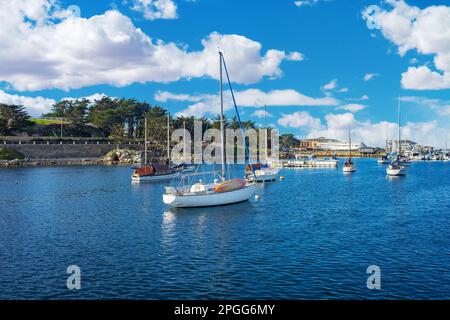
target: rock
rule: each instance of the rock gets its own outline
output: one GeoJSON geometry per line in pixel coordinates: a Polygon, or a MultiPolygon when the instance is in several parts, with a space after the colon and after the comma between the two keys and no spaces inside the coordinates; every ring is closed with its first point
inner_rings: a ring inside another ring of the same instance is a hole
{"type": "Polygon", "coordinates": [[[141,156],[139,151],[132,150],[128,149],[114,149],[106,154],[103,158],[103,161],[107,163],[107,164],[118,163],[126,164],[139,163],[141,160],[141,156]]]}

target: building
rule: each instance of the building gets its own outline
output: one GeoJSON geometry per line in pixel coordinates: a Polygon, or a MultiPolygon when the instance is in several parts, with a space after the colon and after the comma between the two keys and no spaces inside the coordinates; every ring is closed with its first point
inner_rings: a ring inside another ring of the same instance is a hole
{"type": "Polygon", "coordinates": [[[339,151],[345,151],[351,149],[352,151],[356,151],[367,147],[364,143],[360,142],[361,143],[352,142],[350,146],[348,142],[343,142],[339,141],[335,140],[337,141],[325,142],[321,142],[316,144],[316,149],[322,150],[339,151]]]}
{"type": "Polygon", "coordinates": [[[300,141],[300,148],[312,150],[317,149],[317,145],[321,143],[325,143],[338,142],[338,140],[333,139],[329,139],[322,137],[318,137],[320,138],[309,139],[305,139],[300,141]]]}
{"type": "MultiPolygon", "coordinates": [[[[416,150],[418,146],[417,143],[414,142],[410,140],[401,140],[401,145],[400,143],[401,148],[404,152],[416,150]]],[[[398,148],[398,140],[389,140],[387,146],[388,150],[392,152],[396,152],[398,148]]]]}

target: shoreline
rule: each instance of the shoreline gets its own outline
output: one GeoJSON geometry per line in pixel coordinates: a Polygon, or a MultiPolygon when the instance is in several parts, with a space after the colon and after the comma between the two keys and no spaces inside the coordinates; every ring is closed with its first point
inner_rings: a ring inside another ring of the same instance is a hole
{"type": "Polygon", "coordinates": [[[140,163],[128,162],[123,162],[107,161],[103,159],[47,159],[43,160],[0,160],[0,168],[12,168],[35,167],[59,167],[82,166],[114,166],[137,165],[140,163]]]}

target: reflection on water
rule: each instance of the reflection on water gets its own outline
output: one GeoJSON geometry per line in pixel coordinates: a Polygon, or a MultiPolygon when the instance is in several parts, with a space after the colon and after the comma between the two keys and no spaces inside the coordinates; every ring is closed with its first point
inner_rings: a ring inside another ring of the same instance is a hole
{"type": "Polygon", "coordinates": [[[258,185],[259,199],[227,206],[207,208],[175,209],[163,205],[162,198],[165,183],[131,184],[129,167],[25,168],[0,171],[0,298],[128,298],[166,299],[243,298],[345,298],[448,298],[448,282],[450,241],[448,237],[450,204],[449,163],[418,163],[411,166],[406,177],[386,177],[385,168],[373,160],[356,159],[357,171],[345,176],[341,169],[285,169],[282,173],[286,180],[258,185]],[[81,292],[69,292],[65,287],[67,265],[76,264],[81,267],[83,283],[81,292]],[[382,268],[382,291],[370,291],[365,288],[366,267],[373,264],[382,268]]]}

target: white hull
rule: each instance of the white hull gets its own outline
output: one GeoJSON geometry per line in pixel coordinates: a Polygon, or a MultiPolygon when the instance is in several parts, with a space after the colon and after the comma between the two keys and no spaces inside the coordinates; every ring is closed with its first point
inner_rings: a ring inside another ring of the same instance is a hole
{"type": "Polygon", "coordinates": [[[390,176],[402,176],[406,174],[404,169],[399,168],[393,169],[387,168],[386,171],[387,175],[390,176]]]}
{"type": "Polygon", "coordinates": [[[383,160],[379,159],[378,161],[377,159],[377,163],[381,165],[388,164],[391,162],[388,160],[383,160]]]}
{"type": "Polygon", "coordinates": [[[236,190],[225,192],[215,192],[207,194],[195,194],[179,195],[166,193],[163,195],[163,199],[164,203],[172,206],[173,207],[183,208],[190,207],[203,207],[224,205],[229,204],[236,203],[249,200],[255,193],[256,189],[256,184],[251,184],[236,190]]]}
{"type": "Polygon", "coordinates": [[[356,171],[356,167],[353,165],[349,166],[344,166],[343,168],[343,172],[347,173],[354,172],[356,171]]]}
{"type": "Polygon", "coordinates": [[[279,176],[279,171],[280,170],[271,168],[269,169],[257,170],[255,171],[256,181],[254,176],[249,174],[247,181],[266,182],[274,181],[278,180],[279,176]]]}
{"type": "Polygon", "coordinates": [[[136,176],[132,175],[131,180],[132,178],[132,182],[156,182],[170,180],[178,177],[181,174],[178,172],[174,172],[176,173],[162,175],[142,176],[136,176]]]}

